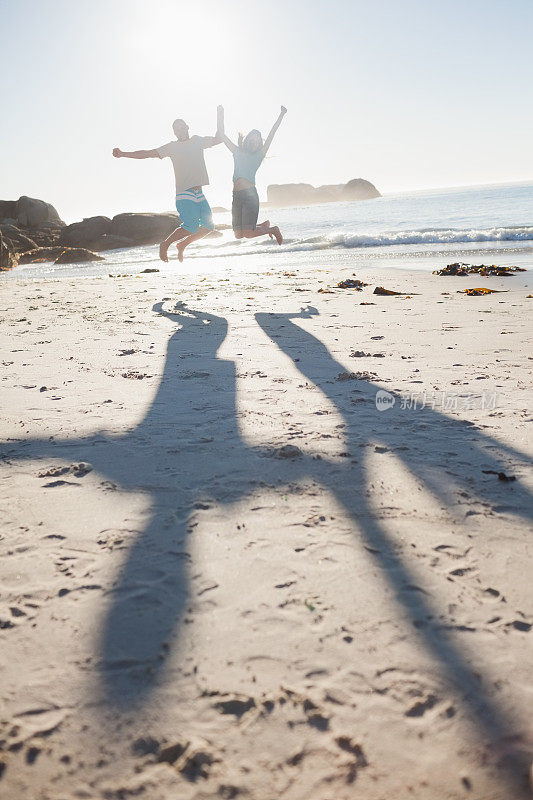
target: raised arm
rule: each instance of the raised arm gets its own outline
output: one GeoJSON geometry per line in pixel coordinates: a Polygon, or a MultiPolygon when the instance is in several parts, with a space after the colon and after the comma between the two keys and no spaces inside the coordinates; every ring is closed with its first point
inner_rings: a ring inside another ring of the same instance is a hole
{"type": "Polygon", "coordinates": [[[219,105],[217,108],[217,128],[215,136],[211,137],[202,137],[203,143],[204,148],[215,146],[219,144],[224,141],[224,111],[223,106],[219,105]]]}
{"type": "Polygon", "coordinates": [[[281,110],[279,115],[270,132],[263,146],[263,153],[265,156],[279,127],[284,116],[287,112],[287,109],[283,106],[281,106],[281,110]]]}
{"type": "Polygon", "coordinates": [[[222,141],[231,152],[235,152],[237,150],[237,146],[229,139],[225,133],[224,116],[224,110],[223,106],[218,106],[218,115],[217,119],[218,123],[217,130],[217,136],[220,136],[222,141]]]}
{"type": "Polygon", "coordinates": [[[137,159],[156,158],[160,158],[159,154],[157,149],[148,150],[128,151],[130,152],[123,151],[118,148],[113,148],[112,155],[117,158],[124,157],[137,159]]]}

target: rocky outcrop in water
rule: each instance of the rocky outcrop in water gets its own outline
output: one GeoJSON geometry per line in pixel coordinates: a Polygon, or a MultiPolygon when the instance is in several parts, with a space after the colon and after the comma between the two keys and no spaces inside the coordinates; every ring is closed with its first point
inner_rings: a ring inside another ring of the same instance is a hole
{"type": "Polygon", "coordinates": [[[306,205],[318,203],[365,200],[380,197],[380,193],[372,183],[363,179],[359,178],[350,180],[345,184],[325,185],[318,187],[303,183],[295,184],[277,184],[269,185],[267,189],[268,203],[274,206],[289,206],[306,205]]]}

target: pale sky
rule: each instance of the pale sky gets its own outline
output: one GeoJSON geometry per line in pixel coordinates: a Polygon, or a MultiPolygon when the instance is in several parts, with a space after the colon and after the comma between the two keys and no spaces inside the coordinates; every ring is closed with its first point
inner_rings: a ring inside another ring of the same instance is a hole
{"type": "MultiPolygon", "coordinates": [[[[174,138],[171,126],[177,116],[187,120],[192,134],[214,134],[217,103],[226,108],[226,131],[231,138],[254,127],[267,134],[283,103],[289,111],[258,174],[258,190],[264,200],[268,183],[305,182],[317,185],[364,177],[385,192],[533,179],[533,137],[532,68],[533,0],[189,0],[0,0],[0,72],[2,76],[0,142],[0,199],[15,199],[24,194],[50,201],[67,223],[96,214],[112,215],[124,211],[158,211],[174,209],[173,175],[169,160],[116,160],[110,155],[114,145],[126,150],[154,148],[174,138]]],[[[232,155],[222,145],[206,152],[211,185],[204,190],[212,205],[231,206],[232,155]]]]}

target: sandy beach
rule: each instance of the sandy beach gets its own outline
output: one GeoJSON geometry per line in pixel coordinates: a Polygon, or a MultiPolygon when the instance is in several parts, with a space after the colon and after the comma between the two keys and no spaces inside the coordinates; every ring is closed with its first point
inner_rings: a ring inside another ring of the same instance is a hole
{"type": "Polygon", "coordinates": [[[531,709],[532,625],[531,587],[532,449],[531,428],[531,272],[507,278],[443,277],[408,270],[370,271],[332,267],[196,278],[176,272],[38,282],[11,278],[1,284],[0,526],[0,795],[7,800],[216,800],[390,800],[517,800],[526,796],[533,740],[531,709]],[[354,273],[369,284],[361,292],[334,288],[354,273]],[[457,290],[484,285],[505,292],[470,298],[457,290]],[[373,295],[376,285],[407,293],[400,297],[373,295]]]}

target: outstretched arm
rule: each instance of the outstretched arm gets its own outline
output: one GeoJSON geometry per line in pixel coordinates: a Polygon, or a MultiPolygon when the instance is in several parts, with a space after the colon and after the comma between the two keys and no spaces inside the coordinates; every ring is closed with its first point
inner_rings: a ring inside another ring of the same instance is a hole
{"type": "Polygon", "coordinates": [[[279,115],[270,132],[264,144],[263,149],[263,155],[267,155],[266,154],[279,127],[284,116],[287,112],[287,109],[283,106],[281,106],[281,110],[279,115]]]}
{"type": "Polygon", "coordinates": [[[128,152],[120,150],[119,148],[113,148],[112,155],[117,158],[124,157],[137,159],[156,158],[160,158],[159,154],[157,149],[148,150],[128,151],[128,152]]]}

